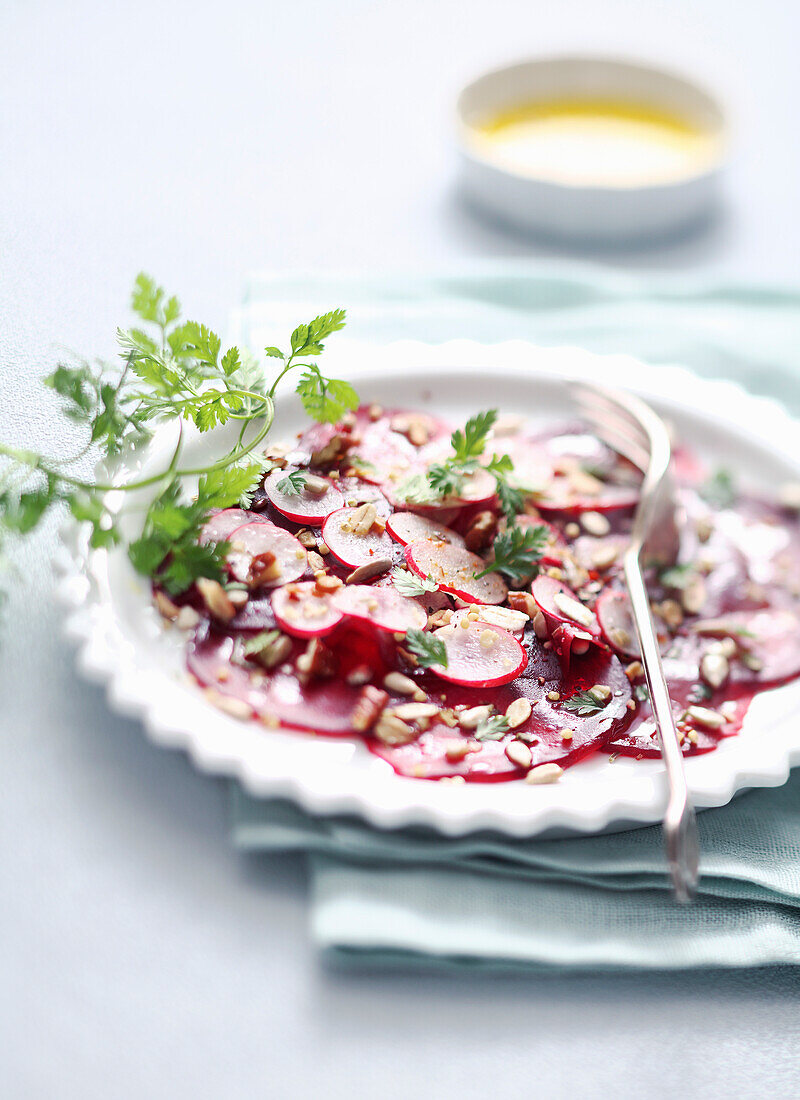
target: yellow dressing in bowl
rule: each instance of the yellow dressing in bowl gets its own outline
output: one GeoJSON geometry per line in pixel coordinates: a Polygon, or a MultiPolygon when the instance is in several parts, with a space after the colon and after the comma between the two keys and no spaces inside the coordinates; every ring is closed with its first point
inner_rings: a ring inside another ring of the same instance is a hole
{"type": "Polygon", "coordinates": [[[672,181],[704,170],[712,164],[718,153],[718,136],[692,119],[651,104],[603,98],[564,98],[526,102],[503,110],[472,124],[470,141],[483,156],[513,173],[578,186],[634,187],[672,181]]]}

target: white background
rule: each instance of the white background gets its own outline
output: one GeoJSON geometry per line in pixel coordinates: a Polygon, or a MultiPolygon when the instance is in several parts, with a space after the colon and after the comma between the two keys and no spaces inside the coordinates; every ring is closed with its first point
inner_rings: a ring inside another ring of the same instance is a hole
{"type": "MultiPolygon", "coordinates": [[[[134,273],[144,266],[181,295],[189,313],[221,327],[251,268],[432,266],[480,256],[548,256],[548,249],[476,219],[459,194],[453,168],[450,107],[461,82],[491,64],[546,49],[587,49],[641,55],[699,74],[722,93],[733,114],[736,142],[724,209],[702,235],[658,248],[601,257],[620,267],[796,279],[800,249],[797,18],[788,0],[732,4],[723,0],[564,0],[309,2],[126,4],[5,0],[0,6],[0,425],[4,439],[63,445],[34,384],[63,346],[109,355],[134,273]]],[[[796,972],[491,979],[336,973],[322,967],[307,941],[304,873],[290,858],[242,858],[228,844],[225,789],[147,744],[136,726],[111,714],[98,692],[77,680],[47,597],[52,536],[37,539],[22,562],[26,589],[15,581],[0,654],[2,777],[0,811],[0,1094],[11,1098],[94,1097],[416,1097],[793,1096],[800,1073],[800,1011],[796,972]]]]}

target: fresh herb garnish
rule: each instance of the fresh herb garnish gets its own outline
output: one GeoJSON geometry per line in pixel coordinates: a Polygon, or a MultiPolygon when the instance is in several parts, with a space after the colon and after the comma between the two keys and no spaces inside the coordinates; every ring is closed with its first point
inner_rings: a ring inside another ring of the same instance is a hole
{"type": "Polygon", "coordinates": [[[251,656],[260,654],[266,649],[268,649],[275,644],[282,635],[280,631],[276,629],[268,629],[260,632],[244,643],[243,651],[245,656],[251,656]]]}
{"type": "Polygon", "coordinates": [[[730,470],[723,468],[718,468],[706,481],[700,488],[699,492],[703,499],[713,507],[722,509],[731,507],[736,501],[737,489],[734,477],[730,470]]]}
{"type": "Polygon", "coordinates": [[[266,356],[282,360],[282,369],[270,384],[258,362],[235,347],[223,351],[220,338],[204,324],[181,320],[180,304],[145,274],[137,276],[130,304],[143,326],[117,331],[122,364],[90,363],[60,364],[44,382],[60,396],[65,416],[83,430],[83,446],[69,459],[50,459],[38,453],[0,444],[0,455],[9,460],[0,485],[0,549],[8,537],[28,534],[56,505],[65,503],[77,520],[90,524],[90,546],[107,548],[122,540],[116,512],[109,503],[109,494],[155,487],[161,491],[148,509],[142,534],[129,545],[130,560],[139,572],[156,578],[172,595],[181,592],[199,577],[221,579],[226,543],[198,544],[198,536],[210,510],[248,503],[267,463],[256,449],[270,431],[274,417],[274,396],[279,382],[291,369],[303,369],[296,388],[306,411],[317,420],[334,422],[359,403],[351,385],[325,376],[314,359],[323,351],[323,339],[345,325],[345,311],[334,310],[294,329],[289,354],[270,346],[266,356]],[[162,470],[144,477],[95,479],[82,475],[80,463],[89,456],[109,460],[138,446],[150,436],[152,422],[179,424],[172,457],[162,470]],[[234,447],[204,467],[182,467],[184,424],[190,423],[203,432],[233,420],[241,425],[234,447]],[[185,480],[200,478],[195,500],[185,500],[181,489],[185,480]]]}
{"type": "Polygon", "coordinates": [[[678,590],[682,590],[688,586],[696,574],[695,566],[691,563],[685,563],[662,569],[659,574],[659,580],[665,587],[678,590]]]}
{"type": "Polygon", "coordinates": [[[277,482],[277,490],[287,495],[299,495],[305,487],[307,480],[307,474],[301,470],[294,470],[289,473],[283,478],[277,482]]]}
{"type": "Polygon", "coordinates": [[[407,569],[400,567],[395,567],[391,573],[391,579],[396,590],[403,596],[411,598],[437,591],[438,585],[429,577],[421,578],[407,569]]]}
{"type": "Polygon", "coordinates": [[[701,704],[711,699],[713,692],[709,685],[702,682],[697,682],[691,689],[688,696],[689,701],[694,704],[701,704]]]}
{"type": "Polygon", "coordinates": [[[602,699],[590,690],[583,690],[575,693],[561,704],[561,708],[582,717],[591,716],[601,712],[607,704],[607,699],[602,699]]]}
{"type": "Polygon", "coordinates": [[[514,584],[520,584],[535,572],[550,535],[550,529],[545,524],[538,524],[532,527],[511,527],[496,536],[493,543],[494,560],[488,564],[486,568],[475,576],[480,578],[492,572],[499,572],[514,584]]]}
{"type": "Polygon", "coordinates": [[[447,668],[448,660],[446,648],[442,640],[436,638],[430,633],[417,629],[410,629],[405,636],[405,646],[416,658],[419,666],[425,668],[435,665],[447,668]]]}
{"type": "Polygon", "coordinates": [[[648,686],[644,683],[639,683],[633,689],[633,696],[640,702],[644,702],[649,701],[650,695],[648,686]]]}
{"type": "Polygon", "coordinates": [[[504,715],[490,715],[480,721],[475,732],[475,739],[479,741],[494,740],[501,740],[510,728],[508,720],[504,715]]]}

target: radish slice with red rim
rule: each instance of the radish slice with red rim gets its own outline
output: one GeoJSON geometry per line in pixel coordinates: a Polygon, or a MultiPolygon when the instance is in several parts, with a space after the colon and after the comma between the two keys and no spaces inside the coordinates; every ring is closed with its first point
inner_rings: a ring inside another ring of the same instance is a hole
{"type": "Polygon", "coordinates": [[[525,668],[528,661],[527,652],[516,638],[505,629],[482,622],[473,622],[466,620],[457,625],[444,627],[433,632],[433,636],[444,644],[447,655],[447,667],[434,665],[431,669],[437,676],[452,683],[479,688],[489,688],[512,682],[525,668]]]}
{"type": "Polygon", "coordinates": [[[639,492],[635,487],[608,484],[599,482],[597,491],[587,492],[579,487],[567,476],[558,475],[553,480],[546,493],[537,499],[536,505],[543,513],[577,515],[586,511],[594,511],[605,513],[635,508],[639,499],[639,492]]]}
{"type": "Polygon", "coordinates": [[[246,524],[260,522],[268,524],[268,520],[257,513],[238,508],[229,508],[217,512],[204,524],[199,539],[199,543],[226,541],[235,530],[246,524]]]}
{"type": "Polygon", "coordinates": [[[566,624],[591,636],[596,639],[600,637],[600,627],[594,612],[584,605],[567,585],[549,576],[541,575],[534,580],[531,589],[534,599],[541,610],[551,621],[566,624]]]}
{"type": "Polygon", "coordinates": [[[411,542],[426,539],[459,547],[464,547],[464,540],[459,534],[447,527],[432,520],[414,513],[401,511],[392,513],[387,520],[387,530],[392,537],[403,546],[411,542]]]}
{"type": "Polygon", "coordinates": [[[405,548],[406,563],[420,577],[430,576],[441,588],[467,601],[488,604],[502,604],[508,595],[507,585],[497,573],[490,573],[480,579],[475,575],[486,568],[486,562],[477,555],[459,547],[439,544],[426,540],[410,542],[405,548]]]}
{"type": "Polygon", "coordinates": [[[423,629],[427,622],[427,615],[424,609],[415,599],[404,597],[391,588],[356,584],[339,588],[331,598],[333,607],[344,615],[368,621],[380,630],[396,633],[404,633],[411,629],[423,629]]]}
{"type": "Polygon", "coordinates": [[[311,473],[296,471],[298,475],[297,483],[302,486],[298,492],[286,491],[281,485],[289,482],[290,470],[274,470],[265,480],[264,489],[272,505],[283,515],[294,522],[314,526],[320,526],[326,517],[344,505],[344,498],[338,488],[326,479],[311,473]]]}
{"type": "Polygon", "coordinates": [[[363,432],[360,441],[352,446],[350,457],[358,474],[363,480],[380,485],[384,483],[395,484],[405,476],[417,457],[417,449],[402,435],[389,429],[386,418],[368,426],[363,432]]]}
{"type": "Polygon", "coordinates": [[[276,590],[272,596],[272,608],[278,625],[288,633],[298,637],[305,638],[330,634],[342,621],[343,615],[333,604],[332,593],[320,590],[314,580],[309,582],[290,583],[276,590]]]}
{"type": "Polygon", "coordinates": [[[637,658],[642,655],[628,594],[620,591],[607,591],[600,596],[596,606],[597,618],[605,640],[618,652],[627,657],[637,658]]]}
{"type": "Polygon", "coordinates": [[[794,612],[784,609],[769,609],[732,613],[713,620],[703,620],[692,625],[693,634],[702,636],[706,645],[712,638],[733,637],[742,655],[732,662],[732,678],[743,681],[776,682],[797,676],[800,671],[800,622],[794,612]]]}
{"type": "Polygon", "coordinates": [[[324,520],[322,531],[323,539],[333,555],[341,564],[352,569],[365,565],[379,558],[392,558],[394,551],[394,541],[384,532],[371,530],[363,534],[356,533],[353,528],[358,509],[345,507],[333,513],[324,520]]]}
{"type": "Polygon", "coordinates": [[[307,553],[301,543],[291,534],[267,520],[245,524],[231,533],[229,540],[232,548],[227,557],[228,566],[235,579],[251,584],[257,579],[254,575],[254,568],[260,572],[258,559],[263,555],[274,555],[274,560],[270,562],[265,561],[267,575],[258,581],[257,586],[271,588],[297,580],[305,573],[307,566],[307,553]]]}

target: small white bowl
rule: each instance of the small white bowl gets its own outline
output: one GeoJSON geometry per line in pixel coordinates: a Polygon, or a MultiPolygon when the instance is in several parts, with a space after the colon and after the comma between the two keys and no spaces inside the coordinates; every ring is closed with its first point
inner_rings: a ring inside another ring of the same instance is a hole
{"type": "Polygon", "coordinates": [[[720,105],[704,90],[679,76],[638,63],[590,56],[566,56],[531,60],[485,74],[464,88],[457,101],[458,134],[467,192],[474,201],[497,216],[539,233],[564,239],[610,242],[662,237],[706,218],[714,204],[727,145],[726,122],[720,105]],[[622,164],[610,177],[608,171],[593,178],[588,161],[585,172],[566,171],[556,163],[529,168],[516,162],[486,135],[485,125],[502,113],[526,104],[600,100],[653,109],[683,119],[699,132],[699,153],[685,157],[683,163],[661,166],[645,178],[633,172],[628,179],[622,164]]]}

